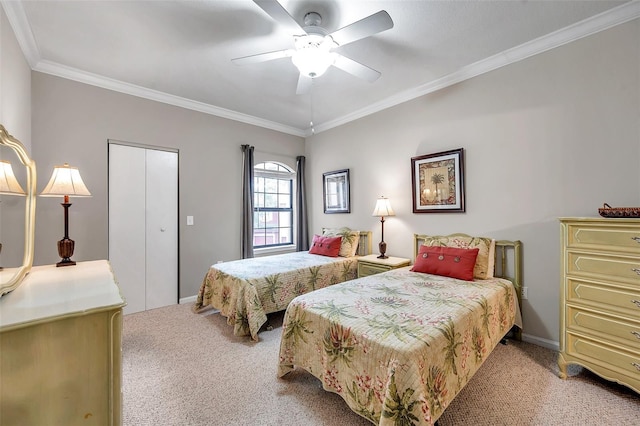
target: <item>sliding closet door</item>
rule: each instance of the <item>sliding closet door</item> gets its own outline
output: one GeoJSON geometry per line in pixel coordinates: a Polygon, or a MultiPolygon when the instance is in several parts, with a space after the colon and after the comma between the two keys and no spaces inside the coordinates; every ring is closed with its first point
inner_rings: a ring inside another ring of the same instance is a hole
{"type": "Polygon", "coordinates": [[[177,303],[178,296],[178,153],[173,152],[109,143],[109,258],[127,305],[124,309],[125,314],[146,310],[177,303]]]}

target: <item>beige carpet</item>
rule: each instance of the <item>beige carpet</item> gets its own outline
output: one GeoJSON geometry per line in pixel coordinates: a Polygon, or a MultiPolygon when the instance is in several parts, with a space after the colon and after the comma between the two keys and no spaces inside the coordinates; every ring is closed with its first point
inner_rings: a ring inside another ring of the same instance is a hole
{"type": "MultiPolygon", "coordinates": [[[[282,314],[275,314],[270,317],[274,330],[260,332],[260,343],[232,336],[232,329],[220,315],[211,313],[193,314],[190,305],[176,305],[125,316],[123,323],[123,417],[125,426],[160,425],[365,425],[371,424],[351,411],[339,396],[323,390],[319,381],[299,368],[281,380],[276,377],[276,370],[282,319],[282,314]]],[[[586,370],[575,367],[570,368],[571,377],[565,381],[557,378],[556,352],[535,345],[519,342],[510,342],[496,348],[484,365],[447,409],[439,421],[440,426],[462,425],[640,425],[640,396],[625,387],[605,381],[586,370]]]]}

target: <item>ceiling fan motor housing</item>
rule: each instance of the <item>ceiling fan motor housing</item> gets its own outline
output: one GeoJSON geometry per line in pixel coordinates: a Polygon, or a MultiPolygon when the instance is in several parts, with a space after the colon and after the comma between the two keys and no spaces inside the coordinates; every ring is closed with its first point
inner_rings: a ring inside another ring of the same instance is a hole
{"type": "Polygon", "coordinates": [[[320,14],[316,12],[309,12],[304,16],[303,21],[305,26],[320,26],[321,22],[322,22],[322,18],[320,14]]]}

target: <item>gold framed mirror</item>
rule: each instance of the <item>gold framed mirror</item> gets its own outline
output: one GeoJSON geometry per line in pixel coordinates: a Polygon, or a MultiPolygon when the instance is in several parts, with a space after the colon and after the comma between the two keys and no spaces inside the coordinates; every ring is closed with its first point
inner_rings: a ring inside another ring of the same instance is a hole
{"type": "MultiPolygon", "coordinates": [[[[36,169],[35,162],[30,158],[21,142],[8,133],[4,126],[0,124],[0,157],[2,170],[9,170],[3,177],[5,184],[0,192],[0,224],[5,225],[0,228],[0,240],[10,232],[20,220],[14,220],[22,215],[21,202],[9,195],[24,195],[24,240],[23,253],[20,260],[19,248],[4,254],[0,248],[0,297],[18,287],[21,282],[31,269],[33,263],[34,249],[35,223],[36,188],[36,169]],[[19,183],[20,177],[27,180],[24,191],[19,183]],[[1,264],[4,257],[10,259],[8,264],[1,264]],[[25,167],[24,171],[19,169],[19,163],[25,167]],[[17,178],[13,176],[12,170],[16,170],[17,178]],[[12,210],[2,211],[3,208],[12,210]],[[13,200],[8,202],[9,197],[13,200]]],[[[21,235],[10,236],[9,249],[21,246],[19,242],[21,235]]],[[[7,251],[6,243],[3,251],[7,251]]]]}

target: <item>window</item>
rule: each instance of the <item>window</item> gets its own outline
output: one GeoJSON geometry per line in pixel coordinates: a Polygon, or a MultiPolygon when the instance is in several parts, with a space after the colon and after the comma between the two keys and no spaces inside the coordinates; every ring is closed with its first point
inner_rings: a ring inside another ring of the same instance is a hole
{"type": "Polygon", "coordinates": [[[254,248],[262,248],[287,245],[293,244],[293,185],[295,174],[289,167],[273,162],[265,162],[254,165],[254,223],[253,244],[254,248]]]}

